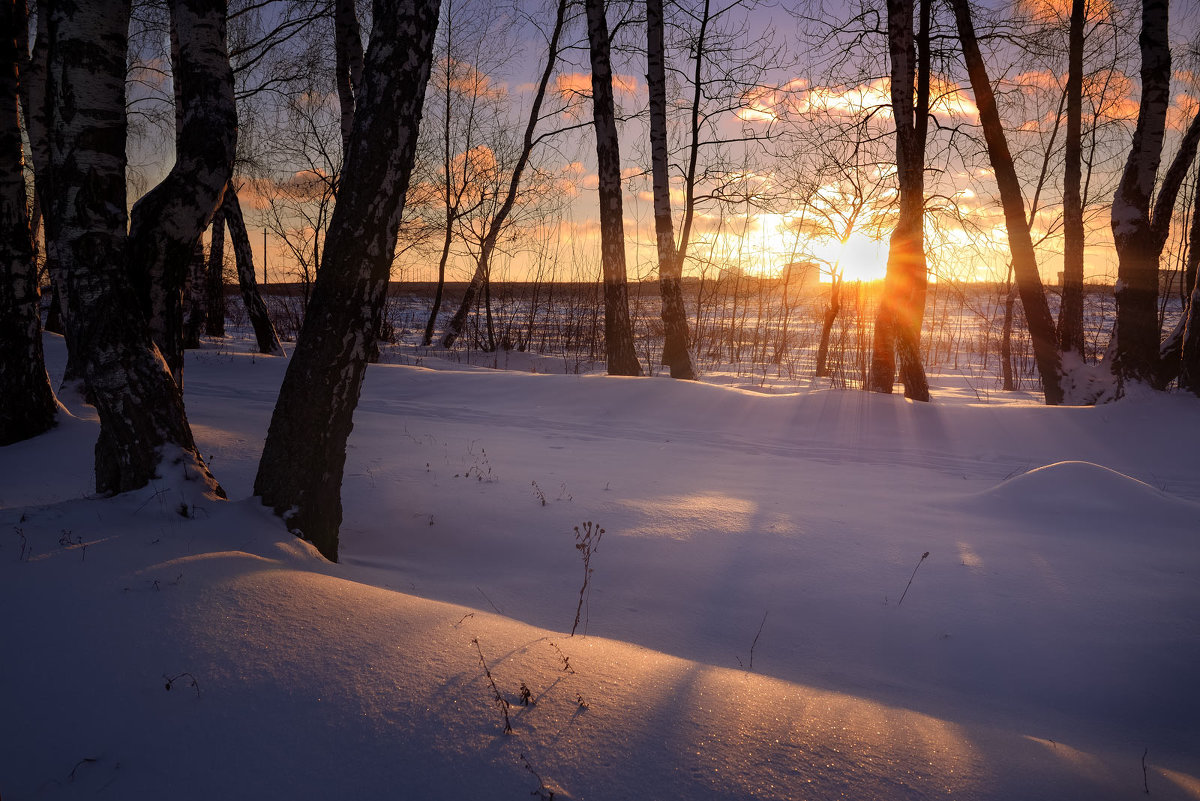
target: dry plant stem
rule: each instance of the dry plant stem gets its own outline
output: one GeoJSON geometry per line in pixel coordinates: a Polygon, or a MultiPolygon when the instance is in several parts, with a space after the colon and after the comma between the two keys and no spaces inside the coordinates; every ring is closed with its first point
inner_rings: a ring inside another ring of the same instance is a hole
{"type": "Polygon", "coordinates": [[[480,661],[490,686],[493,691],[495,704],[502,714],[504,722],[504,727],[503,731],[506,735],[513,732],[508,711],[510,704],[500,693],[487,665],[482,652],[481,647],[477,638],[473,638],[471,641],[476,647],[480,661]]]}
{"type": "Polygon", "coordinates": [[[901,605],[913,580],[918,569],[925,559],[929,557],[929,552],[927,551],[922,556],[918,562],[908,583],[900,599],[897,604],[897,608],[901,605]]]}
{"type": "Polygon", "coordinates": [[[752,644],[749,657],[749,670],[752,671],[753,667],[754,651],[760,636],[765,625],[765,621],[769,610],[765,611],[760,625],[752,644]]]}
{"type": "MultiPolygon", "coordinates": [[[[605,530],[589,521],[582,523],[582,529],[578,526],[574,527],[576,542],[575,548],[580,551],[584,568],[584,578],[580,590],[578,606],[570,636],[573,636],[579,624],[586,599],[590,596],[589,587],[591,573],[590,560],[605,530]]],[[[585,619],[585,634],[587,624],[585,619]]]]}

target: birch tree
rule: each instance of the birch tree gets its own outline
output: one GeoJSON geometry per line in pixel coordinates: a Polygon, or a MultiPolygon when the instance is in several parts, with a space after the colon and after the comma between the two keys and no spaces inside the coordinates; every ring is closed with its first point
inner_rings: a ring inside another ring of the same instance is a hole
{"type": "Polygon", "coordinates": [[[919,65],[913,27],[914,0],[888,0],[888,36],[891,76],[891,101],[896,130],[896,162],[899,187],[899,211],[896,226],[890,239],[886,277],[879,310],[876,317],[868,388],[878,392],[891,393],[895,379],[895,356],[900,356],[900,371],[906,397],[921,401],[929,401],[928,384],[920,357],[919,339],[927,284],[927,267],[924,246],[924,188],[925,148],[929,103],[930,56],[929,51],[930,0],[920,0],[921,42],[919,65]],[[914,99],[914,78],[917,86],[914,99]]]}
{"type": "Polygon", "coordinates": [[[1063,402],[1061,355],[1057,347],[1054,324],[1042,285],[1019,182],[1004,133],[991,84],[979,49],[967,0],[951,0],[958,27],[964,55],[989,155],[1001,197],[1012,260],[1012,267],[1033,347],[1036,363],[1042,379],[1044,397],[1047,405],[1057,405],[1063,402]]]}
{"type": "MultiPolygon", "coordinates": [[[[691,360],[688,325],[681,284],[683,263],[689,239],[695,202],[687,202],[679,247],[676,246],[670,196],[670,183],[667,136],[666,87],[663,0],[646,0],[647,20],[647,76],[649,96],[650,130],[653,199],[661,301],[661,316],[664,326],[664,346],[663,359],[673,378],[693,380],[697,377],[691,360]]],[[[687,185],[689,194],[694,193],[696,158],[698,149],[700,77],[704,32],[702,27],[696,54],[696,75],[691,120],[691,152],[687,185]]],[[[708,19],[708,4],[706,0],[704,20],[708,19]]]]}
{"type": "Polygon", "coordinates": [[[439,0],[373,0],[373,30],[364,63],[361,92],[357,98],[349,150],[313,296],[273,414],[253,490],[299,536],[311,541],[326,558],[336,561],[342,511],[340,494],[348,439],[367,363],[377,333],[414,157],[439,8],[439,0]]]}
{"type": "Polygon", "coordinates": [[[218,208],[214,214],[210,229],[210,243],[205,287],[206,319],[205,332],[209,337],[224,337],[226,308],[225,299],[224,264],[226,229],[223,208],[218,208]]]}
{"type": "Polygon", "coordinates": [[[208,226],[232,174],[237,131],[232,72],[226,46],[226,0],[171,0],[172,38],[178,42],[178,57],[173,64],[173,78],[181,107],[177,110],[176,161],[165,179],[136,203],[132,211],[129,238],[129,254],[140,296],[147,312],[152,338],[162,352],[175,379],[182,386],[183,352],[182,325],[182,292],[197,240],[208,226]]]}
{"type": "Polygon", "coordinates": [[[1188,242],[1188,259],[1185,271],[1185,286],[1191,289],[1186,299],[1185,312],[1180,322],[1179,345],[1180,350],[1178,384],[1180,388],[1200,396],[1200,281],[1197,277],[1200,264],[1200,206],[1200,181],[1197,182],[1188,242]]]}
{"type": "Polygon", "coordinates": [[[284,355],[284,348],[270,319],[265,305],[257,286],[251,244],[235,185],[231,182],[225,193],[219,218],[227,222],[234,251],[235,263],[241,297],[255,335],[258,352],[269,355],[284,355]]]}
{"type": "Polygon", "coordinates": [[[1065,90],[1066,104],[1066,137],[1064,153],[1063,228],[1064,266],[1061,306],[1057,323],[1057,342],[1062,353],[1072,353],[1081,363],[1083,356],[1083,293],[1085,233],[1082,191],[1082,126],[1084,29],[1086,0],[1072,0],[1068,39],[1068,76],[1065,90]]]}
{"type": "Polygon", "coordinates": [[[1153,378],[1159,346],[1160,335],[1157,314],[1158,282],[1158,252],[1153,246],[1154,233],[1151,218],[1151,199],[1160,162],[1170,96],[1171,56],[1168,35],[1168,0],[1143,0],[1141,33],[1139,39],[1141,54],[1141,95],[1137,120],[1129,155],[1112,205],[1111,224],[1118,260],[1118,278],[1115,295],[1117,311],[1113,348],[1113,370],[1120,388],[1128,381],[1150,382],[1153,378]]]}
{"type": "Polygon", "coordinates": [[[138,488],[165,473],[179,471],[213,494],[224,495],[196,449],[184,411],[181,392],[152,340],[128,275],[127,259],[125,74],[130,6],[128,0],[94,0],[88,3],[54,4],[48,14],[47,128],[50,133],[47,193],[52,216],[59,228],[58,242],[68,316],[82,350],[87,386],[101,422],[95,450],[96,490],[102,493],[118,493],[138,488]]]}
{"type": "Polygon", "coordinates": [[[0,399],[0,446],[36,436],[55,425],[57,407],[45,368],[42,348],[38,285],[31,230],[27,208],[18,94],[18,66],[20,47],[17,32],[25,28],[24,0],[0,0],[0,85],[0,399]]]}
{"type": "Polygon", "coordinates": [[[343,161],[348,150],[352,132],[354,109],[361,86],[363,66],[363,53],[355,0],[334,0],[336,68],[336,79],[341,116],[340,120],[343,148],[343,161]]]}
{"type": "Polygon", "coordinates": [[[605,302],[605,341],[608,374],[634,376],[643,374],[634,347],[629,309],[623,222],[619,145],[616,123],[610,54],[610,41],[604,0],[585,0],[590,55],[594,126],[596,135],[602,266],[605,302]]]}

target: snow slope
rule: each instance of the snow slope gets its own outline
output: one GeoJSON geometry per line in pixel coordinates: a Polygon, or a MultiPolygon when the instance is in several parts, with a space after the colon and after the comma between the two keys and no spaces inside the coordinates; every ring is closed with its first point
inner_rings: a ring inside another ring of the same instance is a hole
{"type": "MultiPolygon", "coordinates": [[[[549,798],[1048,798],[1200,798],[1200,462],[1194,434],[1200,402],[1179,396],[1146,396],[1092,409],[970,403],[948,388],[929,406],[844,390],[765,394],[706,384],[466,369],[437,361],[370,368],[347,461],[341,565],[327,565],[248,495],[284,362],[213,345],[189,355],[185,394],[198,442],[233,502],[198,499],[181,475],[115,499],[88,498],[95,419],[85,407],[44,437],[0,449],[0,636],[0,792],[5,800],[33,798],[549,798]],[[603,526],[579,633],[569,638],[584,573],[572,530],[587,520],[603,526]],[[513,732],[507,735],[480,654],[509,710],[513,732]],[[536,703],[519,705],[523,683],[536,703]]],[[[47,337],[50,360],[62,363],[61,339],[47,337]]]]}

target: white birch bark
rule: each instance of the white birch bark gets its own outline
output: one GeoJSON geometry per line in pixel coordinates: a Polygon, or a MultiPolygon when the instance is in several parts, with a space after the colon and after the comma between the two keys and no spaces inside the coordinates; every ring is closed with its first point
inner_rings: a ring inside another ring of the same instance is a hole
{"type": "Polygon", "coordinates": [[[209,492],[224,496],[195,448],[178,385],[173,381],[161,355],[150,340],[127,273],[125,65],[130,6],[128,0],[90,0],[86,3],[54,5],[49,14],[47,93],[50,98],[47,127],[50,132],[49,170],[46,196],[59,229],[59,251],[65,288],[64,301],[84,354],[87,389],[94,400],[101,426],[95,451],[96,487],[100,493],[118,493],[142,487],[164,470],[179,471],[209,492]]]}
{"type": "Polygon", "coordinates": [[[134,205],[130,229],[129,258],[148,317],[152,337],[166,359],[174,377],[182,385],[183,352],[182,327],[182,292],[196,242],[208,226],[231,177],[237,134],[237,119],[233,95],[233,78],[226,47],[225,26],[226,0],[171,0],[172,26],[178,41],[178,59],[172,68],[178,96],[175,164],[165,179],[134,205]]]}

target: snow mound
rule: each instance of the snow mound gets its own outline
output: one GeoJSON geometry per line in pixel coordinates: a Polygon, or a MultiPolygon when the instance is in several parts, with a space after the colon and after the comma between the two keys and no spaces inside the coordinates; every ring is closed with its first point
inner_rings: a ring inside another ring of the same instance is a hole
{"type": "Polygon", "coordinates": [[[1045,465],[1008,479],[981,494],[1001,500],[1019,503],[1026,502],[1049,501],[1066,505],[1099,503],[1111,506],[1158,502],[1165,499],[1175,500],[1158,489],[1134,477],[1092,462],[1071,460],[1045,465]]]}
{"type": "Polygon", "coordinates": [[[1026,512],[1040,515],[1067,516],[1118,523],[1124,521],[1139,528],[1179,530],[1177,525],[1200,516],[1200,505],[1165,492],[1137,478],[1092,462],[1071,460],[1052,463],[1010,478],[967,499],[966,506],[980,506],[1004,516],[1019,516],[1026,512]]]}

